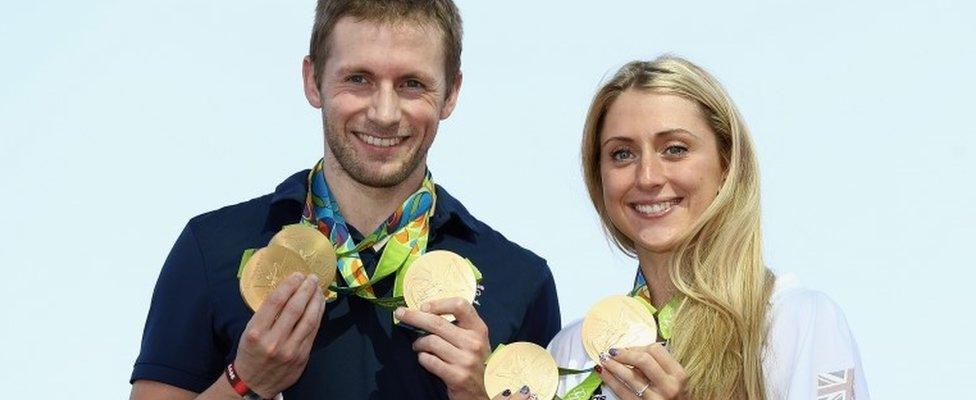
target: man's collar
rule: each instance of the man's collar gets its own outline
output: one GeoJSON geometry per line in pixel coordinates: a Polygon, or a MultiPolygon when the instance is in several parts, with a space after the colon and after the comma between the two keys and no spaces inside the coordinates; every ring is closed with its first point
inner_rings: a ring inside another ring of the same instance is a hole
{"type": "Polygon", "coordinates": [[[272,196],[271,202],[272,206],[283,201],[294,201],[304,204],[307,193],[307,181],[310,170],[307,169],[293,174],[277,186],[272,196]]]}
{"type": "Polygon", "coordinates": [[[448,193],[444,188],[439,185],[435,185],[437,198],[435,210],[430,222],[433,230],[437,232],[442,231],[447,227],[450,222],[457,222],[459,227],[472,234],[476,234],[481,233],[482,226],[467,210],[459,201],[448,193]]]}
{"type": "MultiPolygon", "coordinates": [[[[294,174],[278,185],[272,195],[271,202],[271,209],[265,229],[276,231],[283,225],[297,222],[296,216],[291,212],[284,213],[275,211],[282,208],[289,210],[299,209],[297,218],[300,218],[301,210],[304,206],[307,194],[307,181],[310,170],[304,170],[294,174]],[[295,219],[291,222],[287,219],[295,219]]],[[[436,193],[437,197],[434,214],[430,220],[432,231],[436,233],[455,228],[452,224],[457,223],[457,227],[475,235],[480,232],[481,226],[459,201],[452,196],[440,186],[436,184],[436,193]]]]}

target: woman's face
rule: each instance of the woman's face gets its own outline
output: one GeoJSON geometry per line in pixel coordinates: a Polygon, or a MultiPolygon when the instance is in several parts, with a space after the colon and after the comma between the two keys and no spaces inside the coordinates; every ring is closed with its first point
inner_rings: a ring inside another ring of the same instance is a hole
{"type": "Polygon", "coordinates": [[[693,224],[715,198],[724,178],[715,135],[697,104],[680,96],[630,89],[619,95],[607,111],[600,133],[600,169],[603,185],[603,199],[610,219],[615,227],[634,242],[637,248],[656,253],[666,253],[672,250],[681,234],[693,224]]]}

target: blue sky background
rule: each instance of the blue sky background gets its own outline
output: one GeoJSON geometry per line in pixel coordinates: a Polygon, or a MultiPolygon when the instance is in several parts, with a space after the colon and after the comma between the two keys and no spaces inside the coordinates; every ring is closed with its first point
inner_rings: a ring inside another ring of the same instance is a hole
{"type": "MultiPolygon", "coordinates": [[[[753,131],[763,175],[763,222],[767,262],[778,271],[792,273],[841,304],[860,345],[871,392],[878,399],[955,398],[976,390],[971,336],[976,326],[965,311],[974,303],[972,241],[976,236],[973,94],[976,90],[973,2],[792,1],[684,2],[634,1],[462,1],[458,3],[465,21],[464,83],[457,111],[442,126],[429,161],[433,175],[476,215],[512,239],[548,259],[557,280],[565,322],[578,318],[600,297],[627,289],[636,263],[616,253],[603,238],[579,174],[578,144],[585,109],[600,81],[625,62],[674,52],[703,65],[724,83],[753,131]]],[[[320,116],[308,106],[301,91],[300,60],[306,52],[314,5],[313,1],[102,1],[6,1],[0,4],[0,125],[0,312],[0,385],[10,397],[51,398],[70,393],[92,398],[125,398],[153,286],[166,253],[189,217],[264,194],[290,173],[311,166],[322,153],[320,116]]]]}

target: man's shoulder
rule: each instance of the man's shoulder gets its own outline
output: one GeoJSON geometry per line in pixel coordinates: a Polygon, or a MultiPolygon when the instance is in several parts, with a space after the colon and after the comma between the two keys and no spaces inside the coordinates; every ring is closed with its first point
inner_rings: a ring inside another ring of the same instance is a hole
{"type": "Polygon", "coordinates": [[[463,206],[460,201],[438,186],[438,203],[440,208],[442,200],[445,207],[470,230],[477,245],[478,253],[486,257],[502,259],[509,265],[524,272],[535,271],[547,275],[551,275],[546,260],[530,250],[513,241],[491,226],[476,217],[463,206]]]}
{"type": "Polygon", "coordinates": [[[191,223],[197,226],[205,226],[218,225],[222,223],[226,223],[228,219],[237,218],[245,218],[261,211],[266,211],[270,204],[273,193],[268,193],[244,201],[219,207],[219,208],[204,212],[195,216],[190,219],[191,223]]]}
{"type": "Polygon", "coordinates": [[[511,240],[501,233],[485,223],[473,217],[472,218],[478,226],[478,232],[485,244],[506,252],[511,257],[518,259],[523,262],[530,264],[543,266],[547,265],[546,260],[532,251],[511,240]]]}
{"type": "Polygon", "coordinates": [[[269,193],[252,199],[235,204],[224,206],[220,208],[200,214],[190,219],[188,226],[196,236],[206,236],[218,234],[239,234],[252,230],[260,230],[269,211],[273,194],[269,193]]]}
{"type": "Polygon", "coordinates": [[[203,252],[218,251],[225,249],[235,252],[242,248],[259,246],[261,240],[270,226],[277,223],[282,225],[295,222],[300,217],[302,204],[297,199],[301,197],[297,191],[303,190],[300,177],[308,171],[301,171],[289,177],[277,187],[275,191],[241,202],[216,209],[196,216],[190,219],[188,226],[203,252]]]}

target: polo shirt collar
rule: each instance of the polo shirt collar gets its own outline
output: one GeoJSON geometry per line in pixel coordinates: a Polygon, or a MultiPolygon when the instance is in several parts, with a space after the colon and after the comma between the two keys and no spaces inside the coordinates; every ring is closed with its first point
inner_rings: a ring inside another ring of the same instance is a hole
{"type": "MultiPolygon", "coordinates": [[[[265,228],[267,230],[277,231],[283,225],[294,223],[296,219],[292,212],[276,212],[276,210],[291,211],[297,206],[299,218],[307,196],[307,181],[310,170],[303,170],[292,175],[277,186],[271,198],[271,208],[265,228]]],[[[467,233],[476,234],[480,233],[479,224],[460,202],[439,185],[436,185],[437,202],[434,213],[430,220],[432,232],[441,232],[449,229],[460,228],[467,233]]]]}

